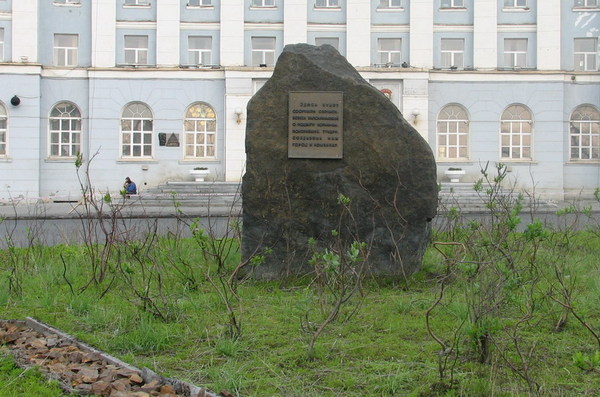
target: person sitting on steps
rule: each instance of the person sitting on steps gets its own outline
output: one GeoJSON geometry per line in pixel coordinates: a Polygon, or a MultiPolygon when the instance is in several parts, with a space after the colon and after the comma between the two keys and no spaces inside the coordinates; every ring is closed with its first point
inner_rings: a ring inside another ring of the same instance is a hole
{"type": "Polygon", "coordinates": [[[130,195],[134,195],[137,194],[137,188],[135,183],[128,177],[126,177],[125,180],[125,182],[123,186],[126,192],[126,194],[130,195]]]}

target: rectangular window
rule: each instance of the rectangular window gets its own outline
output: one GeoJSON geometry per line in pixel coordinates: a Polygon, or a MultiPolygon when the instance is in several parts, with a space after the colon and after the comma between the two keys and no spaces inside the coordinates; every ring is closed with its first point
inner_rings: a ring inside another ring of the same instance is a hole
{"type": "Polygon", "coordinates": [[[78,62],[78,34],[54,34],[54,66],[77,66],[78,62]]]}
{"type": "Polygon", "coordinates": [[[188,36],[188,62],[193,65],[210,65],[212,62],[212,37],[208,36],[188,36]]]}
{"type": "Polygon", "coordinates": [[[212,6],[212,0],[189,0],[188,5],[187,3],[188,6],[199,7],[207,7],[212,6]]]}
{"type": "Polygon", "coordinates": [[[275,62],[275,47],[276,39],[273,37],[252,37],[251,41],[252,47],[251,53],[252,55],[252,66],[259,66],[263,65],[268,66],[273,66],[275,62]]]}
{"type": "Polygon", "coordinates": [[[504,66],[511,68],[525,68],[527,65],[527,46],[528,42],[527,39],[504,39],[504,66]]]}
{"type": "Polygon", "coordinates": [[[532,136],[531,131],[531,124],[527,122],[517,121],[501,122],[501,155],[502,159],[531,159],[531,140],[532,136]]]}
{"type": "Polygon", "coordinates": [[[378,5],[377,8],[380,9],[397,8],[401,8],[402,6],[402,1],[400,0],[380,0],[378,5]]]}
{"type": "Polygon", "coordinates": [[[527,0],[504,0],[504,7],[507,8],[527,8],[527,0]]]}
{"type": "Polygon", "coordinates": [[[441,39],[441,64],[442,68],[464,68],[464,39],[441,39]]]}
{"type": "Polygon", "coordinates": [[[275,0],[252,0],[251,5],[253,7],[275,7],[275,0]]]}
{"type": "Polygon", "coordinates": [[[600,3],[600,0],[575,0],[574,3],[574,7],[581,8],[598,8],[600,3]]]}
{"type": "Polygon", "coordinates": [[[338,0],[316,0],[315,3],[315,7],[318,8],[339,8],[340,6],[340,1],[338,0]]]}
{"type": "Polygon", "coordinates": [[[126,35],[124,38],[124,59],[126,64],[135,65],[148,65],[148,36],[126,35]]]}
{"type": "Polygon", "coordinates": [[[4,29],[2,28],[0,28],[0,62],[3,62],[4,60],[4,29]]]}
{"type": "Polygon", "coordinates": [[[468,126],[464,121],[444,120],[437,123],[438,135],[438,157],[441,159],[468,159],[468,126]]]}
{"type": "Polygon", "coordinates": [[[150,5],[149,0],[125,0],[124,5],[129,6],[146,6],[150,5]]]}
{"type": "Polygon", "coordinates": [[[333,46],[335,49],[339,51],[339,38],[333,37],[317,37],[319,38],[315,38],[315,44],[316,46],[320,46],[326,44],[333,46]]]}
{"type": "Polygon", "coordinates": [[[464,8],[464,0],[441,0],[441,7],[439,8],[464,8]]]}
{"type": "Polygon", "coordinates": [[[579,71],[597,71],[597,61],[598,57],[597,50],[598,47],[597,38],[576,38],[574,41],[574,70],[579,71]]]}
{"type": "Polygon", "coordinates": [[[379,38],[377,42],[378,44],[378,63],[383,64],[399,65],[401,62],[401,38],[379,38]]]}

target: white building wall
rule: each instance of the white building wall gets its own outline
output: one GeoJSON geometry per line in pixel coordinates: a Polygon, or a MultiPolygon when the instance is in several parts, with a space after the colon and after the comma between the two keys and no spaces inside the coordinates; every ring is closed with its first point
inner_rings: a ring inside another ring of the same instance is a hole
{"type": "Polygon", "coordinates": [[[497,66],[498,52],[497,43],[497,0],[476,0],[474,7],[474,69],[495,69],[497,66]]]}
{"type": "Polygon", "coordinates": [[[409,79],[404,80],[403,89],[403,101],[402,106],[404,118],[412,124],[426,141],[429,141],[429,101],[428,94],[429,86],[427,73],[420,73],[413,76],[409,79]]]}
{"type": "Polygon", "coordinates": [[[38,60],[38,7],[37,0],[13,0],[12,19],[12,58],[13,62],[27,62],[36,63],[38,60]]]}
{"type": "Polygon", "coordinates": [[[431,0],[413,0],[410,4],[410,64],[415,67],[424,68],[428,69],[433,67],[433,8],[431,0]]]}
{"type": "Polygon", "coordinates": [[[39,117],[40,99],[40,78],[41,70],[40,66],[13,65],[0,68],[0,96],[8,114],[8,147],[7,156],[0,157],[0,200],[25,198],[27,199],[39,197],[39,181],[40,169],[42,165],[40,157],[40,121],[39,117]],[[17,106],[11,105],[10,100],[13,95],[18,95],[22,102],[17,106]]]}
{"type": "Polygon", "coordinates": [[[307,42],[307,0],[286,0],[284,6],[284,45],[290,44],[303,43],[307,42]]]}
{"type": "Polygon", "coordinates": [[[353,66],[366,66],[370,65],[370,42],[371,20],[371,2],[359,0],[347,0],[347,8],[346,53],[346,58],[353,66]]]}
{"type": "Polygon", "coordinates": [[[221,65],[236,66],[240,66],[244,64],[244,2],[237,0],[221,0],[221,21],[220,25],[221,33],[220,43],[221,61],[221,65]]]}
{"type": "MultiPolygon", "coordinates": [[[[129,175],[144,189],[172,180],[191,180],[187,172],[192,166],[208,166],[217,180],[239,181],[244,171],[246,106],[255,91],[254,83],[269,79],[273,69],[242,66],[250,51],[249,36],[254,32],[267,32],[277,37],[277,54],[283,45],[313,40],[318,35],[339,37],[342,53],[379,89],[386,88],[392,90],[392,99],[404,116],[436,150],[436,118],[440,109],[449,103],[457,103],[467,108],[471,120],[470,157],[467,161],[446,161],[442,167],[458,163],[476,176],[479,163],[499,161],[498,121],[503,108],[516,101],[532,108],[535,126],[532,161],[511,161],[512,174],[526,181],[531,171],[539,183],[538,190],[560,197],[561,190],[574,192],[599,185],[599,162],[569,160],[569,117],[576,107],[585,103],[600,107],[600,73],[572,72],[573,37],[594,36],[595,12],[573,10],[559,0],[541,2],[529,12],[503,12],[501,0],[476,0],[465,3],[473,10],[473,42],[474,72],[432,70],[434,55],[439,49],[433,42],[433,19],[440,0],[415,0],[406,3],[407,11],[373,11],[379,1],[347,0],[341,11],[313,11],[314,0],[278,0],[279,19],[267,23],[243,20],[248,1],[224,0],[213,10],[188,9],[177,0],[154,0],[152,8],[122,7],[122,0],[91,0],[92,22],[82,40],[90,41],[93,69],[70,70],[21,64],[21,56],[26,56],[29,62],[41,62],[37,54],[50,49],[41,47],[37,39],[50,37],[35,0],[13,0],[9,28],[13,64],[0,64],[0,99],[7,108],[9,119],[9,154],[0,160],[0,199],[6,197],[8,191],[24,196],[47,195],[56,190],[67,196],[70,185],[59,176],[63,169],[72,169],[72,160],[47,162],[48,108],[60,100],[70,100],[82,107],[85,127],[84,149],[88,158],[101,148],[101,152],[94,162],[94,177],[99,187],[119,190],[122,177],[129,175]],[[153,159],[132,161],[120,159],[119,120],[123,107],[130,101],[145,101],[155,113],[155,133],[181,133],[184,111],[193,102],[211,103],[217,113],[218,154],[215,159],[184,159],[184,147],[155,146],[153,159]],[[122,57],[122,44],[116,45],[117,15],[126,11],[138,19],[118,21],[120,29],[137,29],[157,38],[150,50],[158,68],[115,68],[116,59],[122,57]],[[180,54],[190,30],[210,32],[215,38],[215,53],[219,53],[221,67],[213,70],[175,69],[186,57],[180,54]],[[537,71],[498,71],[499,38],[514,31],[531,39],[531,58],[537,61],[537,71]],[[376,68],[370,66],[377,37],[403,37],[404,58],[410,63],[409,67],[376,68]],[[404,17],[402,24],[395,19],[372,25],[371,18],[377,19],[377,13],[404,17]],[[516,17],[518,22],[498,25],[498,19],[516,17]],[[22,96],[20,106],[9,105],[14,94],[22,96]],[[143,17],[151,10],[157,11],[157,21],[143,17]],[[242,109],[241,120],[237,123],[236,109],[242,109]],[[86,81],[87,89],[75,81],[86,81]]],[[[450,33],[471,28],[439,24],[435,27],[450,33]]],[[[77,11],[79,5],[52,6],[77,11]]]]}
{"type": "Polygon", "coordinates": [[[561,63],[561,27],[560,4],[560,0],[545,0],[542,4],[538,4],[537,11],[537,68],[540,70],[559,70],[561,63]]]}
{"type": "Polygon", "coordinates": [[[92,64],[93,67],[114,67],[116,63],[116,8],[114,0],[91,0],[92,4],[91,42],[92,64]]]}
{"type": "Polygon", "coordinates": [[[225,115],[225,144],[226,148],[225,169],[225,181],[240,181],[245,170],[245,163],[246,155],[245,150],[246,110],[247,104],[253,93],[253,84],[251,75],[242,71],[227,71],[225,74],[226,84],[225,91],[226,99],[224,117],[225,115]],[[239,125],[238,123],[236,111],[241,112],[239,125]]]}
{"type": "Polygon", "coordinates": [[[180,31],[179,27],[180,15],[180,0],[161,0],[156,3],[157,7],[156,48],[157,66],[175,66],[179,65],[180,55],[180,31]]]}

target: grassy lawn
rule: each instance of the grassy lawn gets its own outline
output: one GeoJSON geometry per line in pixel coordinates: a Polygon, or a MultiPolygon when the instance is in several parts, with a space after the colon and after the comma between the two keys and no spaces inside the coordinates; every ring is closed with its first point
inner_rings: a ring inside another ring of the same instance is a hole
{"type": "MultiPolygon", "coordinates": [[[[600,362],[596,361],[600,328],[600,233],[539,230],[535,226],[522,233],[511,231],[506,236],[467,222],[433,236],[435,240],[453,244],[432,246],[426,253],[422,270],[408,279],[363,279],[362,289],[349,300],[316,341],[313,356],[306,350],[311,337],[329,312],[333,297],[317,290],[309,278],[274,282],[247,281],[224,289],[219,281],[239,262],[234,239],[220,271],[210,259],[205,236],[187,239],[153,237],[145,242],[122,241],[114,247],[103,263],[101,245],[15,248],[0,250],[0,318],[9,319],[37,318],[135,366],[148,367],[162,375],[185,380],[217,392],[223,389],[240,396],[499,396],[532,395],[555,396],[600,396],[600,362]],[[242,331],[235,339],[230,336],[231,313],[242,331]]],[[[60,396],[59,388],[43,380],[35,370],[20,371],[4,351],[0,357],[0,396],[60,396]]]]}
{"type": "Polygon", "coordinates": [[[46,380],[36,367],[24,369],[18,367],[15,361],[6,348],[2,347],[0,350],[0,395],[6,397],[34,396],[45,397],[59,397],[64,396],[57,382],[46,380]]]}

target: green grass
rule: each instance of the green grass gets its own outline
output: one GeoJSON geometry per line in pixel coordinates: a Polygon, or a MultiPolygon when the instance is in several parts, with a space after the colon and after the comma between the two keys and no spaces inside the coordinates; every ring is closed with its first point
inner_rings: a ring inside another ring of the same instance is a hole
{"type": "Polygon", "coordinates": [[[15,361],[6,348],[0,348],[0,396],[7,397],[59,397],[64,395],[57,382],[46,380],[37,368],[31,368],[23,369],[18,367],[15,361]]]}
{"type": "MultiPolygon", "coordinates": [[[[425,312],[439,294],[438,281],[444,269],[441,256],[432,249],[427,252],[422,270],[408,280],[366,280],[360,309],[347,321],[342,321],[348,311],[343,311],[340,319],[329,326],[316,344],[316,360],[307,360],[308,334],[302,331],[301,317],[308,312],[312,319],[320,319],[315,295],[304,279],[282,282],[248,281],[240,286],[242,336],[235,341],[227,337],[227,310],[205,276],[207,270],[193,240],[181,240],[175,251],[173,243],[160,239],[138,263],[128,250],[122,250],[115,257],[128,264],[127,271],[133,281],[126,283],[113,263],[109,269],[107,279],[99,285],[80,290],[90,278],[89,259],[83,247],[63,247],[23,249],[19,261],[20,293],[8,293],[9,270],[16,259],[5,250],[0,252],[0,318],[20,319],[31,315],[137,367],[146,366],[163,375],[189,381],[217,392],[224,389],[240,396],[446,396],[524,396],[529,394],[528,384],[512,371],[506,360],[517,366],[520,362],[510,332],[527,306],[527,283],[511,286],[504,309],[494,318],[498,325],[494,332],[495,343],[489,364],[478,364],[467,324],[461,328],[458,354],[452,372],[455,383],[440,385],[437,368],[439,346],[428,334],[425,324],[425,312]],[[169,314],[166,322],[143,310],[143,300],[131,292],[134,287],[145,292],[169,314]],[[193,264],[185,277],[170,264],[170,260],[193,264]],[[160,279],[149,279],[147,271],[153,265],[159,266],[160,279]]],[[[541,386],[540,396],[600,395],[600,372],[579,368],[572,358],[579,353],[592,357],[599,348],[589,332],[571,316],[561,333],[553,330],[561,308],[543,295],[552,284],[550,264],[557,261],[555,246],[549,243],[543,247],[539,266],[543,275],[535,288],[538,298],[533,316],[519,327],[518,341],[530,356],[528,364],[531,377],[541,386]]],[[[597,234],[580,232],[576,235],[567,255],[562,258],[575,280],[573,302],[580,314],[598,332],[600,328],[600,238],[597,234]]],[[[468,291],[477,287],[462,274],[450,282],[443,301],[432,313],[432,329],[448,343],[462,322],[469,319],[468,291]]],[[[0,396],[61,396],[56,385],[45,382],[35,370],[17,370],[13,362],[4,353],[0,358],[0,396]]]]}

